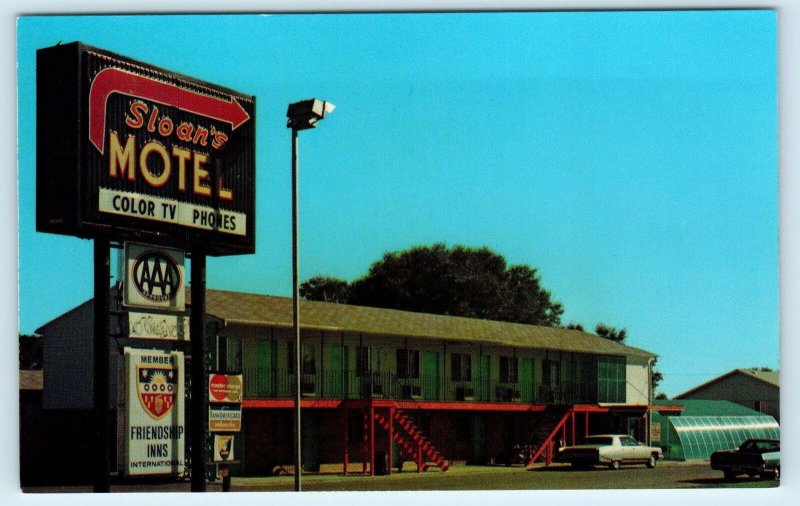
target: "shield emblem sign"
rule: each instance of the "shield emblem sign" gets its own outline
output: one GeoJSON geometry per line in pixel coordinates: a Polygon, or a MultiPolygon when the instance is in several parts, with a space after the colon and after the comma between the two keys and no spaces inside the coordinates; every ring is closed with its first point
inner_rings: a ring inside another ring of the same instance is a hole
{"type": "Polygon", "coordinates": [[[136,385],[139,400],[142,406],[149,416],[156,420],[164,418],[172,409],[177,389],[178,372],[176,367],[167,365],[137,365],[137,381],[136,385]]]}

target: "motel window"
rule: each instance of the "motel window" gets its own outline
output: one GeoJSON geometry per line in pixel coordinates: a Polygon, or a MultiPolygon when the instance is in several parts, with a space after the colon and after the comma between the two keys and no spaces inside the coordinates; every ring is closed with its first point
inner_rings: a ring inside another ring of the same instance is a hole
{"type": "Polygon", "coordinates": [[[551,360],[543,360],[542,380],[543,384],[549,387],[557,387],[561,382],[561,364],[559,361],[551,360]]]}
{"type": "Polygon", "coordinates": [[[242,342],[239,337],[229,336],[225,340],[226,364],[224,364],[225,370],[230,371],[242,371],[242,342]]]}
{"type": "Polygon", "coordinates": [[[371,372],[378,372],[381,370],[380,363],[380,354],[378,349],[367,347],[356,347],[356,375],[359,377],[365,376],[371,372]]]}
{"type": "MultiPolygon", "coordinates": [[[[315,345],[302,343],[301,346],[302,360],[301,365],[303,375],[311,375],[316,374],[315,345]]],[[[295,357],[294,353],[295,349],[295,343],[289,341],[287,351],[287,370],[289,374],[294,374],[295,357]]]]}
{"type": "Polygon", "coordinates": [[[608,356],[603,356],[598,358],[598,402],[623,403],[626,401],[626,361],[625,357],[608,356]]]}
{"type": "Polygon", "coordinates": [[[397,377],[403,379],[419,379],[419,350],[397,349],[396,352],[396,365],[397,377]]]}
{"type": "Polygon", "coordinates": [[[507,357],[501,356],[499,363],[499,381],[502,383],[517,383],[518,379],[518,361],[517,357],[507,357]]]}
{"type": "Polygon", "coordinates": [[[472,381],[471,358],[471,354],[453,353],[451,356],[451,377],[453,381],[472,381]]]}

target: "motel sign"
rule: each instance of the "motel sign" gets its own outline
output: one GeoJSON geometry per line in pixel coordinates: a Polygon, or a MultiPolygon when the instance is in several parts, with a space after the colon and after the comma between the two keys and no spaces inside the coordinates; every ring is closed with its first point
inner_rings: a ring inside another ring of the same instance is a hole
{"type": "Polygon", "coordinates": [[[118,240],[138,240],[190,250],[198,246],[211,255],[254,253],[255,207],[255,98],[79,43],[72,43],[38,50],[37,86],[37,230],[88,238],[106,235],[118,240]]]}

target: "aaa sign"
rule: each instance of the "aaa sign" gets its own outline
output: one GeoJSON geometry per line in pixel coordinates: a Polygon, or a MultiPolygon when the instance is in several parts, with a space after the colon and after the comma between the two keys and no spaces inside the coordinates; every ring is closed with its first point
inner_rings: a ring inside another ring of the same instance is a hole
{"type": "Polygon", "coordinates": [[[131,306],[178,311],[183,311],[185,307],[184,266],[184,251],[167,248],[161,248],[137,243],[125,242],[125,274],[124,305],[131,306]]]}
{"type": "Polygon", "coordinates": [[[37,59],[37,230],[91,238],[109,232],[114,240],[137,239],[188,249],[199,246],[212,255],[254,252],[255,98],[79,43],[74,43],[38,50],[37,59]]]}

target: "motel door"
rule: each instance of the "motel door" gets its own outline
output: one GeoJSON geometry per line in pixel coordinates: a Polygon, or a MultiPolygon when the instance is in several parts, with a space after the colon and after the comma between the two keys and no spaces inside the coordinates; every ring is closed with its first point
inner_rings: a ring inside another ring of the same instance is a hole
{"type": "Polygon", "coordinates": [[[345,398],[345,362],[347,355],[345,346],[339,345],[333,345],[329,351],[329,374],[326,387],[329,393],[331,398],[338,399],[345,398]]]}
{"type": "Polygon", "coordinates": [[[558,403],[562,402],[560,384],[560,363],[552,360],[545,360],[543,363],[543,381],[546,391],[545,402],[551,402],[558,403]]]}
{"type": "Polygon", "coordinates": [[[479,359],[480,361],[479,368],[478,389],[477,396],[480,401],[490,401],[490,355],[481,355],[479,359]]]}
{"type": "Polygon", "coordinates": [[[306,410],[301,417],[302,433],[301,438],[302,466],[303,470],[311,472],[319,472],[320,462],[319,458],[321,441],[320,434],[320,414],[314,411],[306,410]]]}
{"type": "Polygon", "coordinates": [[[274,397],[275,393],[274,359],[275,355],[273,342],[265,339],[260,339],[257,341],[256,374],[256,398],[267,398],[274,397]]]}
{"type": "Polygon", "coordinates": [[[520,382],[521,397],[524,402],[532,403],[534,398],[534,362],[533,358],[523,356],[521,364],[521,372],[519,380],[520,382]]]}
{"type": "Polygon", "coordinates": [[[472,441],[473,445],[472,452],[472,463],[480,465],[487,463],[487,456],[486,427],[484,415],[480,413],[477,413],[472,416],[472,441]]]}
{"type": "Polygon", "coordinates": [[[439,396],[439,352],[426,351],[424,352],[423,373],[423,397],[428,400],[437,400],[439,396]]]}

